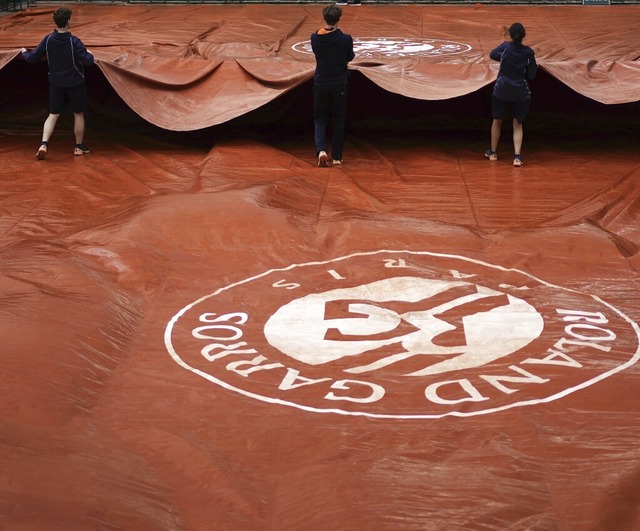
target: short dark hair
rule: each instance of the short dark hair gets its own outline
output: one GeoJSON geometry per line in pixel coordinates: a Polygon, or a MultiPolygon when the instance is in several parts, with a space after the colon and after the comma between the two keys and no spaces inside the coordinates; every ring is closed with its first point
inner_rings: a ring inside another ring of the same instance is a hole
{"type": "Polygon", "coordinates": [[[508,31],[511,38],[517,44],[521,43],[525,36],[526,32],[524,26],[520,23],[516,22],[510,26],[508,31]]]}
{"type": "Polygon", "coordinates": [[[323,16],[326,23],[330,25],[334,25],[338,23],[342,15],[342,9],[338,6],[334,4],[328,6],[323,9],[323,16]]]}
{"type": "Polygon", "coordinates": [[[64,7],[59,7],[53,14],[53,18],[54,22],[58,28],[64,28],[67,24],[71,17],[72,13],[71,9],[64,7]]]}

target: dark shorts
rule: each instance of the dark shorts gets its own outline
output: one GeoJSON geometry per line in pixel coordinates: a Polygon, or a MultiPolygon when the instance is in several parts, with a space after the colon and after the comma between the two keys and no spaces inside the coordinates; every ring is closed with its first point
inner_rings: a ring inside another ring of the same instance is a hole
{"type": "Polygon", "coordinates": [[[84,84],[71,87],[62,87],[50,86],[50,107],[49,112],[52,114],[61,114],[66,104],[68,103],[74,113],[80,113],[85,111],[87,99],[86,96],[86,88],[84,84]]]}
{"type": "Polygon", "coordinates": [[[492,115],[494,119],[504,120],[507,116],[511,115],[520,123],[524,122],[528,114],[531,102],[531,99],[517,102],[510,102],[500,99],[493,95],[492,98],[492,115]]]}

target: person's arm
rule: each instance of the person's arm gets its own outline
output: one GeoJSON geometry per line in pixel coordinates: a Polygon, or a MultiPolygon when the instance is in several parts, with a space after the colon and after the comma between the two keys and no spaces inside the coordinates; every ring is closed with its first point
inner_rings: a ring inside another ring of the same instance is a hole
{"type": "Polygon", "coordinates": [[[505,41],[491,51],[489,55],[492,60],[496,61],[500,61],[504,52],[505,48],[509,44],[505,41]]]}
{"type": "Polygon", "coordinates": [[[351,61],[355,58],[355,54],[353,48],[353,40],[351,36],[349,34],[349,46],[347,58],[347,62],[351,61]]]}
{"type": "Polygon", "coordinates": [[[82,42],[79,38],[75,37],[73,39],[74,50],[74,54],[77,59],[83,64],[88,66],[93,65],[95,61],[92,53],[87,50],[82,42]]]}
{"type": "Polygon", "coordinates": [[[25,60],[30,63],[35,63],[42,59],[46,52],[46,42],[50,35],[46,35],[39,44],[34,50],[30,52],[24,48],[22,50],[22,55],[25,60]]]}
{"type": "Polygon", "coordinates": [[[537,72],[537,65],[535,57],[535,53],[532,49],[531,52],[531,56],[528,64],[526,70],[526,77],[528,81],[532,81],[535,77],[537,72]]]}

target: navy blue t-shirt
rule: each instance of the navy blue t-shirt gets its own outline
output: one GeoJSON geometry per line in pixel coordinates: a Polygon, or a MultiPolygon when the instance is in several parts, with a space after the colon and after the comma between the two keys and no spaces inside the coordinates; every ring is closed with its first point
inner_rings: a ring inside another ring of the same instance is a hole
{"type": "Polygon", "coordinates": [[[329,31],[322,29],[311,35],[311,45],[316,58],[316,68],[314,78],[314,83],[325,84],[346,84],[348,77],[348,70],[347,65],[355,56],[353,49],[353,41],[351,36],[343,33],[340,29],[336,29],[329,31]]]}
{"type": "Polygon", "coordinates": [[[501,100],[513,102],[524,101],[531,97],[528,82],[534,79],[537,69],[534,51],[529,47],[521,44],[505,41],[490,52],[490,58],[500,62],[500,67],[493,94],[501,100]]]}
{"type": "Polygon", "coordinates": [[[74,36],[69,32],[61,32],[55,30],[50,34],[45,36],[36,48],[32,51],[23,52],[23,58],[30,63],[37,63],[46,53],[49,70],[49,81],[52,86],[63,87],[70,87],[84,84],[84,66],[94,64],[94,57],[85,47],[79,38],[74,36]]]}

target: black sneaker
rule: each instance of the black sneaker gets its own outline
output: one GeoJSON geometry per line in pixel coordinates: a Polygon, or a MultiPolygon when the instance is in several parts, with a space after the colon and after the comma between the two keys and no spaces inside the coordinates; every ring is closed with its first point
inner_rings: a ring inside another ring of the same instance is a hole
{"type": "Polygon", "coordinates": [[[82,144],[77,144],[75,147],[74,151],[74,155],[77,156],[81,156],[90,153],[89,149],[86,145],[82,144]]]}
{"type": "Polygon", "coordinates": [[[490,149],[487,149],[484,154],[485,158],[489,159],[490,161],[494,161],[498,160],[498,157],[496,152],[490,149]]]}

